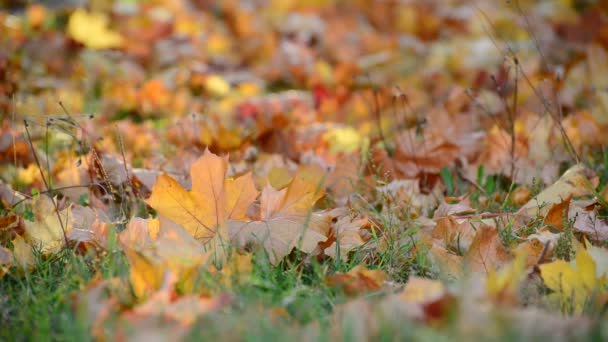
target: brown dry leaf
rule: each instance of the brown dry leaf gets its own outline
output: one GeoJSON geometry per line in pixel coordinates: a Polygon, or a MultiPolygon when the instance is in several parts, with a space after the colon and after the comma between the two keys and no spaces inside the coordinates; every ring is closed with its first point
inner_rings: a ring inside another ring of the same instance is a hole
{"type": "Polygon", "coordinates": [[[245,175],[233,180],[226,179],[228,164],[228,158],[220,157],[206,150],[203,156],[198,159],[191,167],[192,189],[188,192],[172,178],[165,174],[159,176],[152,190],[152,195],[145,201],[161,215],[181,225],[197,240],[210,244],[210,248],[216,252],[219,260],[223,259],[222,255],[225,253],[225,246],[229,241],[226,225],[228,220],[244,220],[249,206],[256,198],[258,194],[250,174],[245,175]]]}
{"type": "Polygon", "coordinates": [[[384,283],[388,278],[386,274],[381,270],[369,270],[363,265],[358,265],[346,273],[338,273],[325,279],[329,285],[335,287],[339,287],[343,289],[347,295],[353,296],[372,291],[377,291],[381,289],[384,283]]]}
{"type": "Polygon", "coordinates": [[[543,223],[547,225],[551,226],[563,232],[564,221],[568,216],[569,209],[572,196],[568,196],[567,198],[551,207],[545,217],[543,223]]]}
{"type": "Polygon", "coordinates": [[[449,216],[438,220],[437,224],[432,233],[432,238],[442,241],[444,246],[449,249],[460,252],[468,250],[476,234],[475,228],[472,224],[470,219],[459,219],[449,216]]]}
{"type": "Polygon", "coordinates": [[[573,226],[574,230],[585,234],[590,240],[594,241],[603,242],[608,240],[608,221],[604,218],[598,217],[596,210],[588,210],[573,203],[568,218],[570,219],[575,218],[573,226]]]}
{"type": "Polygon", "coordinates": [[[9,271],[12,266],[14,259],[12,252],[7,248],[0,246],[0,279],[9,271]]]}
{"type": "Polygon", "coordinates": [[[561,235],[561,233],[553,233],[546,228],[544,228],[536,233],[529,235],[526,240],[518,245],[514,250],[515,254],[518,255],[527,255],[526,262],[527,267],[535,266],[551,259],[554,250],[557,245],[557,242],[561,235]]]}
{"type": "Polygon", "coordinates": [[[491,269],[499,268],[504,265],[512,259],[511,255],[505,248],[500,240],[497,229],[489,226],[480,226],[468,251],[464,256],[464,263],[470,268],[472,272],[487,272],[491,269]]]}
{"type": "Polygon", "coordinates": [[[435,301],[439,299],[447,294],[447,290],[443,284],[440,281],[416,277],[410,277],[403,290],[399,296],[401,300],[407,303],[423,304],[435,301]]]}
{"type": "Polygon", "coordinates": [[[7,215],[0,218],[0,245],[7,245],[6,243],[14,238],[18,234],[22,234],[24,229],[23,219],[21,217],[14,215],[7,215]]]}
{"type": "Polygon", "coordinates": [[[370,223],[366,218],[353,219],[347,216],[341,216],[338,220],[332,227],[332,233],[336,240],[328,247],[324,251],[325,254],[335,259],[338,257],[338,252],[341,260],[347,260],[349,252],[363,245],[364,241],[359,233],[360,230],[365,227],[369,227],[370,223]]]}
{"type": "Polygon", "coordinates": [[[396,178],[413,178],[422,173],[433,173],[438,174],[443,167],[451,164],[458,156],[460,152],[458,146],[451,142],[447,141],[442,137],[428,133],[421,139],[417,138],[414,131],[410,130],[399,135],[396,139],[396,151],[391,161],[384,150],[376,150],[378,154],[376,158],[380,164],[389,169],[393,167],[396,178]]]}
{"type": "Polygon", "coordinates": [[[6,184],[0,180],[0,203],[6,207],[9,208],[26,199],[26,197],[21,193],[17,191],[13,190],[10,184],[6,184]]]}
{"type": "Polygon", "coordinates": [[[463,272],[463,257],[447,250],[443,247],[437,244],[432,244],[428,251],[428,255],[431,262],[434,265],[438,268],[440,272],[444,273],[448,276],[454,277],[458,278],[462,276],[463,272]]]}
{"type": "Polygon", "coordinates": [[[453,301],[447,289],[440,281],[416,277],[410,277],[403,290],[398,296],[400,301],[409,305],[416,305],[423,314],[425,320],[441,319],[447,314],[453,301]]]}
{"type": "Polygon", "coordinates": [[[111,291],[117,289],[120,285],[120,279],[116,278],[108,279],[102,279],[101,273],[96,273],[95,277],[89,282],[85,288],[78,292],[73,293],[72,299],[79,314],[82,314],[85,319],[92,324],[90,332],[92,336],[98,339],[102,339],[107,333],[104,329],[103,325],[110,315],[114,314],[118,310],[119,302],[119,295],[111,291]]]}
{"type": "Polygon", "coordinates": [[[592,194],[591,187],[594,189],[599,185],[599,179],[595,173],[581,164],[577,164],[568,169],[557,181],[525,204],[518,212],[518,214],[532,219],[538,215],[543,216],[547,213],[551,206],[562,202],[567,198],[588,195],[592,194]]]}
{"type": "Polygon", "coordinates": [[[323,215],[312,214],[312,206],[324,195],[319,182],[308,178],[312,176],[306,173],[299,173],[286,188],[279,190],[274,189],[268,185],[263,191],[260,199],[261,213],[261,220],[249,222],[229,221],[229,227],[233,240],[237,241],[242,245],[249,243],[258,243],[263,245],[269,256],[271,263],[275,265],[280,261],[296,247],[307,253],[313,252],[316,248],[318,243],[327,239],[327,232],[329,228],[329,218],[323,215]]]}
{"type": "Polygon", "coordinates": [[[73,222],[73,227],[67,236],[70,241],[75,241],[78,243],[84,244],[84,246],[89,245],[105,249],[108,247],[108,235],[112,226],[108,217],[103,211],[90,208],[91,207],[74,206],[72,208],[73,222]]]}

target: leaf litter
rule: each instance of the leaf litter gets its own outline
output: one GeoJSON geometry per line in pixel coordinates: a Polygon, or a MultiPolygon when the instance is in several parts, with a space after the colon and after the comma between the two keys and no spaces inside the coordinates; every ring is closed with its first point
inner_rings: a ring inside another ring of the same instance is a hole
{"type": "MultiPolygon", "coordinates": [[[[97,339],[187,339],[214,332],[220,337],[257,335],[265,324],[284,329],[295,338],[317,339],[323,336],[364,341],[385,337],[432,337],[488,338],[513,332],[525,339],[603,337],[607,299],[608,180],[605,133],[607,125],[608,8],[600,2],[514,1],[482,4],[470,1],[351,2],[321,1],[220,2],[161,0],[143,3],[125,1],[93,2],[85,9],[68,2],[48,6],[10,1],[0,14],[0,281],[4,290],[51,265],[61,265],[67,251],[86,265],[88,274],[70,294],[72,310],[84,313],[86,334],[97,339]],[[280,301],[264,301],[264,292],[280,297],[280,301]],[[109,263],[125,265],[122,271],[107,269],[109,263]]],[[[13,302],[0,312],[1,325],[19,327],[26,323],[8,314],[23,304],[13,302]]]]}

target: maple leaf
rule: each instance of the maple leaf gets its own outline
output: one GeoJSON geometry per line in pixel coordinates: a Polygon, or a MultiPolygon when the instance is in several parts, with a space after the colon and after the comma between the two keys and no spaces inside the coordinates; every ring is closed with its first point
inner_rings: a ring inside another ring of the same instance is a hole
{"type": "Polygon", "coordinates": [[[323,135],[323,139],[328,143],[330,151],[334,153],[341,152],[353,152],[360,148],[362,143],[363,139],[357,130],[351,127],[347,126],[348,127],[339,127],[333,128],[329,130],[323,135]]]}
{"type": "Polygon", "coordinates": [[[509,253],[504,247],[498,236],[498,231],[495,227],[485,226],[485,225],[478,228],[478,230],[467,252],[464,256],[464,261],[470,266],[472,271],[477,272],[487,272],[492,269],[502,266],[512,259],[509,253]]]}
{"type": "Polygon", "coordinates": [[[388,278],[384,271],[380,270],[371,270],[362,265],[356,265],[353,269],[346,273],[338,273],[327,278],[326,280],[330,286],[342,288],[347,295],[355,295],[371,291],[376,291],[380,290],[385,282],[388,278]]]}
{"type": "Polygon", "coordinates": [[[22,236],[18,235],[12,240],[13,248],[13,256],[17,265],[23,270],[29,270],[33,269],[36,264],[36,259],[32,250],[32,248],[25,240],[22,236]]]}
{"type": "Polygon", "coordinates": [[[249,206],[258,195],[250,173],[233,180],[226,179],[228,164],[228,157],[220,157],[206,150],[201,158],[193,163],[191,169],[192,187],[190,191],[186,191],[176,180],[165,174],[159,176],[146,203],[156,210],[159,214],[181,225],[196,239],[204,243],[208,243],[215,252],[221,254],[225,252],[225,244],[229,242],[226,224],[228,220],[244,220],[249,206]]]}
{"type": "Polygon", "coordinates": [[[4,247],[0,246],[0,279],[9,271],[13,263],[14,259],[13,255],[10,250],[4,247]]]}
{"type": "Polygon", "coordinates": [[[119,236],[119,243],[123,249],[130,248],[134,248],[142,250],[149,248],[153,245],[153,241],[157,240],[160,227],[160,223],[159,219],[146,219],[135,217],[131,219],[126,228],[119,236]]]}
{"type": "Polygon", "coordinates": [[[183,292],[189,292],[193,288],[197,272],[208,260],[209,253],[204,253],[202,244],[196,240],[181,226],[161,216],[159,219],[133,219],[119,237],[120,243],[130,265],[130,280],[133,291],[137,298],[142,298],[156,292],[168,277],[173,278],[183,292]]]}
{"type": "Polygon", "coordinates": [[[262,244],[268,253],[270,261],[274,266],[287,255],[295,246],[307,253],[313,252],[316,248],[318,243],[327,239],[326,233],[329,226],[328,216],[311,214],[311,208],[323,195],[318,183],[310,180],[306,180],[304,175],[300,172],[287,187],[281,190],[277,190],[268,185],[263,191],[261,197],[261,221],[241,222],[232,221],[229,226],[233,239],[242,245],[250,242],[262,244]]]}
{"type": "Polygon", "coordinates": [[[562,309],[566,312],[572,312],[576,314],[581,314],[587,302],[594,293],[602,289],[607,283],[605,274],[598,277],[596,270],[596,263],[586,249],[581,247],[576,255],[575,266],[563,260],[557,260],[551,263],[545,264],[539,266],[542,278],[545,284],[550,290],[555,291],[549,297],[562,305],[562,309]]]}
{"type": "Polygon", "coordinates": [[[57,212],[53,203],[53,200],[46,196],[39,196],[34,200],[32,205],[35,221],[32,222],[25,220],[25,232],[24,237],[33,247],[39,247],[42,254],[47,255],[55,253],[65,246],[67,233],[68,235],[72,228],[73,219],[70,207],[64,209],[57,212]]]}
{"type": "Polygon", "coordinates": [[[108,248],[108,234],[111,228],[111,224],[109,219],[103,211],[93,209],[89,207],[75,206],[72,208],[73,222],[73,226],[67,236],[70,241],[75,241],[80,244],[80,246],[86,249],[88,244],[97,247],[104,248],[108,248]]]}
{"type": "Polygon", "coordinates": [[[370,223],[366,218],[353,219],[347,216],[344,216],[339,218],[332,228],[336,240],[328,247],[324,249],[325,254],[335,259],[338,257],[338,253],[343,260],[347,260],[348,253],[354,249],[363,245],[364,241],[359,233],[360,229],[367,225],[368,227],[370,223]]]}
{"type": "Polygon", "coordinates": [[[552,206],[556,204],[561,203],[569,197],[574,197],[588,195],[592,194],[590,187],[595,188],[599,185],[599,179],[595,173],[581,164],[576,164],[569,169],[553,184],[544,190],[519,209],[518,214],[530,217],[534,217],[538,214],[545,216],[552,206]]]}
{"type": "Polygon", "coordinates": [[[525,251],[520,251],[512,263],[504,267],[499,272],[492,268],[488,271],[486,282],[486,289],[489,295],[496,301],[500,303],[515,303],[517,300],[517,296],[519,287],[525,276],[527,256],[525,251]]]}
{"type": "Polygon", "coordinates": [[[418,309],[420,311],[422,318],[428,319],[439,319],[446,316],[453,302],[453,298],[446,287],[440,281],[412,276],[408,280],[403,290],[396,298],[398,302],[404,303],[418,309]]]}
{"type": "Polygon", "coordinates": [[[101,13],[89,12],[83,9],[78,9],[71,14],[68,24],[68,33],[70,37],[90,48],[95,49],[104,49],[120,47],[124,41],[123,37],[118,33],[107,28],[108,20],[106,15],[101,13]]]}

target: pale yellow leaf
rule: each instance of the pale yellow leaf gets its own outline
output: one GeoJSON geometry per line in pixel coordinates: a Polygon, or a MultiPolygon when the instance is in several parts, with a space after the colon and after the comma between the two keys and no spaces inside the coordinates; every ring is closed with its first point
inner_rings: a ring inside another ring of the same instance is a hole
{"type": "Polygon", "coordinates": [[[104,49],[121,47],[124,42],[123,37],[118,33],[108,28],[108,19],[106,15],[102,13],[88,12],[83,9],[78,9],[71,14],[68,24],[67,32],[70,37],[76,41],[81,43],[90,48],[95,49],[104,49]]]}

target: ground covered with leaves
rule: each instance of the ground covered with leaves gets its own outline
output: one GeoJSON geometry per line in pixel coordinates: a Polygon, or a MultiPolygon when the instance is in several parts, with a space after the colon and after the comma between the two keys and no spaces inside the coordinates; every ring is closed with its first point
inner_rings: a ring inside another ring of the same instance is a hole
{"type": "Polygon", "coordinates": [[[608,267],[608,6],[600,0],[494,1],[217,1],[92,1],[82,8],[69,1],[49,1],[46,6],[3,0],[0,27],[0,340],[279,340],[415,340],[607,339],[608,267]]]}

